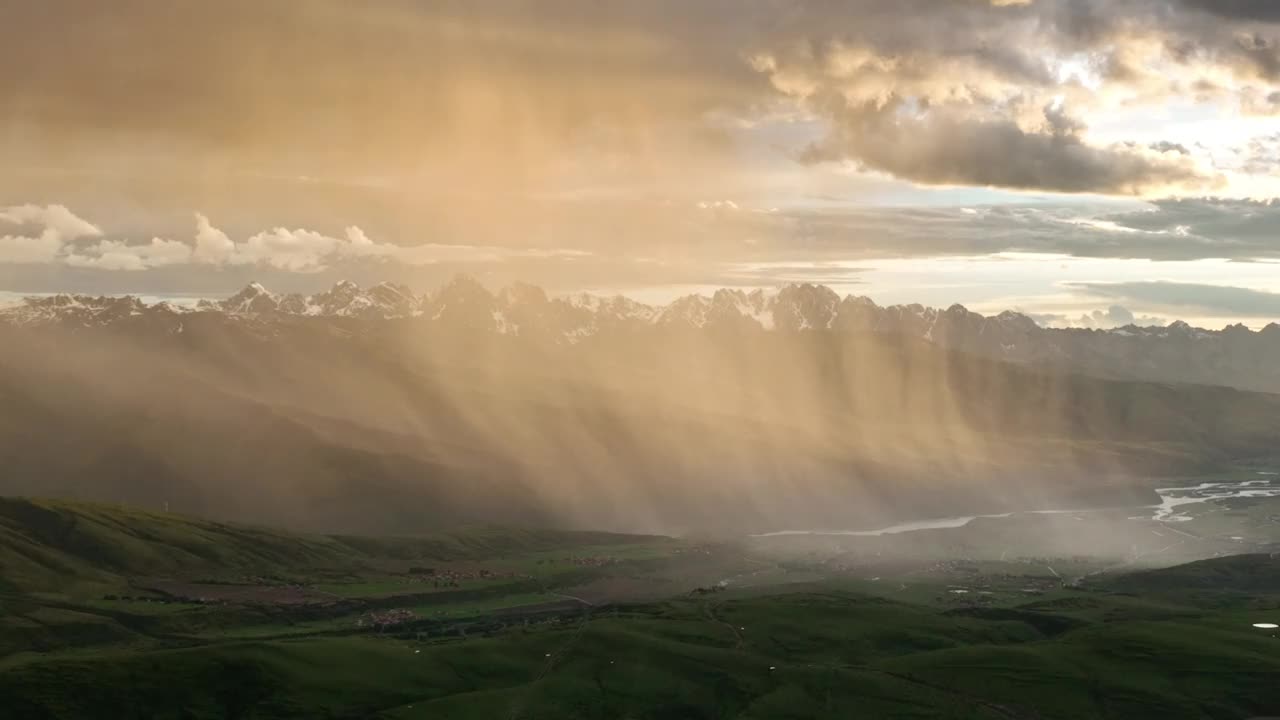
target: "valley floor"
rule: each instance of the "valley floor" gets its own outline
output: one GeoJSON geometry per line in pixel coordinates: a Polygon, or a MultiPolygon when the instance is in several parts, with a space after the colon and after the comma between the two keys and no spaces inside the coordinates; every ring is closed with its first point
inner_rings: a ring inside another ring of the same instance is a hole
{"type": "Polygon", "coordinates": [[[665,538],[487,529],[422,539],[377,539],[295,535],[103,506],[6,499],[0,508],[0,706],[12,718],[396,718],[600,718],[1240,718],[1280,714],[1280,637],[1264,625],[1280,622],[1280,498],[1224,498],[1178,508],[1191,519],[1176,523],[1106,514],[1094,517],[1020,515],[895,536],[755,539],[749,542],[691,542],[665,538]],[[1066,533],[1079,539],[1080,554],[1046,554],[1066,533]]]}

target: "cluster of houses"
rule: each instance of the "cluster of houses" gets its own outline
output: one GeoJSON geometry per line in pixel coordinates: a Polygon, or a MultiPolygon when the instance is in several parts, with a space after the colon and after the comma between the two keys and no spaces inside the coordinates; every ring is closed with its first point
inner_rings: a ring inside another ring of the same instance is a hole
{"type": "Polygon", "coordinates": [[[356,627],[372,627],[380,629],[400,625],[417,619],[417,615],[412,610],[401,608],[372,612],[357,619],[356,627]]]}
{"type": "Polygon", "coordinates": [[[728,589],[728,584],[726,581],[722,581],[715,585],[707,587],[697,587],[690,591],[690,595],[708,595],[723,592],[728,589]]]}
{"type": "Polygon", "coordinates": [[[414,567],[410,569],[408,582],[417,583],[432,583],[434,587],[459,587],[461,582],[478,580],[501,579],[510,579],[522,577],[513,572],[496,572],[485,569],[464,570],[460,569],[445,569],[414,567]]]}
{"type": "MultiPolygon", "coordinates": [[[[602,567],[615,564],[620,562],[617,558],[611,557],[564,557],[560,561],[579,567],[602,567]]],[[[547,559],[543,560],[538,560],[536,564],[551,563],[556,563],[555,559],[547,559]]]]}
{"type": "Polygon", "coordinates": [[[136,596],[109,594],[105,594],[102,599],[106,601],[136,602],[164,604],[191,603],[203,603],[208,601],[204,599],[196,599],[144,596],[136,596]]]}

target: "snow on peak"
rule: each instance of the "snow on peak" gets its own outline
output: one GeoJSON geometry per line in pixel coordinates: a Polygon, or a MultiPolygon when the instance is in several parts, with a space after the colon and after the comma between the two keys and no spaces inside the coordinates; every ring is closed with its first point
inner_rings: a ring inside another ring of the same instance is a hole
{"type": "MultiPolygon", "coordinates": [[[[1224,341],[1273,343],[1280,334],[1280,325],[1273,324],[1259,333],[1238,325],[1218,331],[1199,330],[1181,321],[1164,328],[1129,327],[1089,334],[1091,341],[1077,331],[1041,328],[1027,315],[1010,311],[987,317],[956,304],[942,311],[917,304],[880,307],[868,298],[850,295],[842,298],[827,286],[797,283],[774,290],[729,287],[707,295],[686,295],[664,305],[647,305],[622,295],[606,296],[587,293],[551,297],[540,287],[518,282],[493,293],[472,276],[458,275],[432,295],[420,295],[403,285],[384,281],[366,289],[346,279],[315,295],[275,294],[255,280],[225,300],[201,300],[194,310],[237,318],[270,320],[285,317],[344,318],[371,320],[420,317],[422,322],[441,321],[452,326],[576,344],[596,335],[647,328],[696,330],[705,328],[787,332],[824,331],[901,335],[995,357],[1033,360],[1073,353],[1145,351],[1139,343],[1224,341]],[[1085,343],[1110,343],[1098,352],[1076,346],[1085,343]]],[[[0,308],[0,323],[26,325],[48,323],[106,324],[128,317],[174,315],[188,311],[163,303],[150,305],[136,298],[103,298],[64,294],[24,299],[13,307],[0,308]]]]}

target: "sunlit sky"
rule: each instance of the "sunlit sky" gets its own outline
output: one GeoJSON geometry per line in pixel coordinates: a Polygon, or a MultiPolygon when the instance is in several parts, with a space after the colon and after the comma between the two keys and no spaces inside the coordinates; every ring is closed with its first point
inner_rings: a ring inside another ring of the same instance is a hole
{"type": "Polygon", "coordinates": [[[1280,3],[1262,0],[623,0],[339,1],[0,0],[0,294],[79,292],[185,296],[229,294],[253,278],[284,291],[316,291],[339,279],[400,281],[425,290],[462,271],[495,286],[519,279],[560,291],[624,292],[653,302],[714,287],[819,282],[884,303],[961,304],[982,312],[1020,309],[1045,324],[1099,326],[1184,320],[1213,328],[1239,321],[1257,328],[1280,317],[1280,172],[1280,3]]]}

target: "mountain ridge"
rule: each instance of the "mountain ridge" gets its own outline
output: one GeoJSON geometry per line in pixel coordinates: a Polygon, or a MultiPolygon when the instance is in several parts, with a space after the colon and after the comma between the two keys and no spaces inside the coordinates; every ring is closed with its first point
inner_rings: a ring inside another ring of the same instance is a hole
{"type": "MultiPolygon", "coordinates": [[[[834,329],[840,316],[856,316],[858,310],[935,319],[945,316],[966,316],[1028,329],[1034,328],[1050,332],[1128,335],[1135,332],[1158,335],[1173,332],[1216,335],[1235,333],[1253,335],[1280,334],[1280,321],[1256,331],[1238,322],[1217,331],[1176,320],[1165,326],[1129,324],[1112,328],[1064,328],[1043,326],[1021,311],[1006,310],[994,315],[982,315],[957,302],[944,309],[915,303],[880,305],[867,296],[839,295],[824,284],[792,283],[769,289],[720,288],[710,295],[697,293],[680,296],[665,304],[645,304],[622,294],[609,295],[584,292],[550,295],[539,286],[517,282],[492,292],[468,274],[457,275],[434,292],[415,293],[407,285],[386,281],[365,287],[346,279],[316,294],[274,293],[255,280],[227,298],[202,298],[189,307],[162,301],[148,304],[137,295],[97,295],[73,293],[28,296],[0,310],[0,320],[10,324],[32,324],[61,320],[74,320],[75,310],[149,310],[179,314],[194,312],[219,312],[235,316],[366,317],[392,319],[423,316],[441,303],[462,296],[485,297],[505,308],[534,303],[560,304],[592,312],[612,311],[650,322],[670,324],[682,319],[701,325],[715,320],[714,314],[734,310],[763,329],[834,329]],[[778,322],[778,312],[794,314],[790,322],[778,322]]],[[[106,311],[95,318],[101,322],[116,320],[120,316],[106,311]]]]}
{"type": "Polygon", "coordinates": [[[201,300],[192,308],[161,302],[149,304],[134,296],[57,295],[31,298],[0,311],[0,325],[24,327],[98,327],[141,322],[169,332],[182,332],[184,318],[192,314],[214,314],[233,322],[354,321],[361,323],[408,321],[437,323],[476,331],[533,338],[554,344],[575,344],[600,334],[660,330],[823,331],[902,336],[997,360],[1108,377],[1203,384],[1224,384],[1250,390],[1280,393],[1280,324],[1272,323],[1257,332],[1237,323],[1218,330],[1200,329],[1180,320],[1165,327],[1128,325],[1108,330],[1042,327],[1026,315],[1011,310],[987,317],[956,304],[942,310],[917,304],[880,306],[866,296],[841,296],[823,285],[791,284],[774,291],[721,289],[710,295],[686,295],[664,305],[645,304],[621,295],[609,296],[581,293],[554,297],[535,285],[516,283],[494,293],[470,276],[458,275],[433,293],[417,294],[404,285],[384,282],[365,288],[346,280],[314,295],[276,294],[255,281],[227,299],[201,300]]]}

